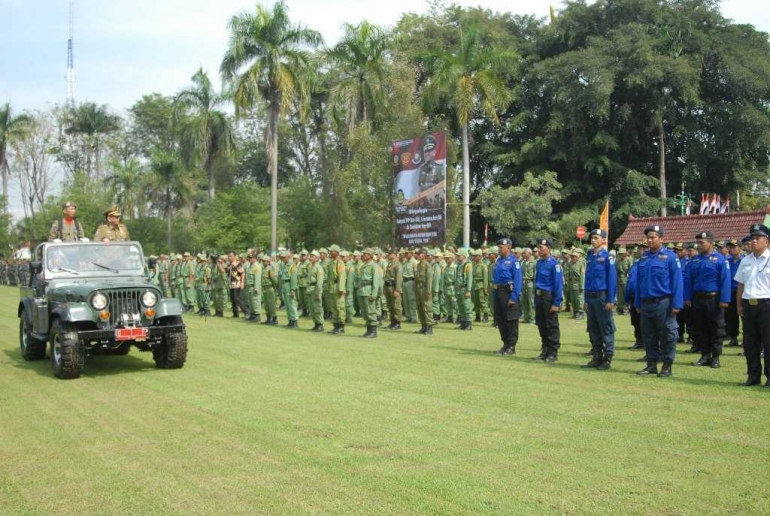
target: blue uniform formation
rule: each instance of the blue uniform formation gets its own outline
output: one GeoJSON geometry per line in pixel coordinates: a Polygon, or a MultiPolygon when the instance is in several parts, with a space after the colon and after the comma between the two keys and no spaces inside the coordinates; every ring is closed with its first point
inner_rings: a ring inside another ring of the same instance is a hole
{"type": "Polygon", "coordinates": [[[523,276],[521,265],[517,259],[511,252],[512,241],[507,238],[502,238],[497,243],[499,251],[499,257],[496,261],[492,276],[493,285],[491,298],[494,306],[494,320],[500,334],[503,345],[497,353],[503,355],[510,355],[515,354],[515,347],[518,341],[519,330],[518,324],[521,313],[520,300],[522,292],[523,276]]]}
{"type": "Polygon", "coordinates": [[[585,277],[585,301],[588,318],[588,331],[592,347],[591,351],[592,359],[584,368],[609,369],[614,355],[614,340],[615,328],[613,311],[617,298],[617,274],[613,258],[602,246],[607,235],[604,231],[599,229],[591,232],[590,236],[593,250],[588,253],[585,277]]]}

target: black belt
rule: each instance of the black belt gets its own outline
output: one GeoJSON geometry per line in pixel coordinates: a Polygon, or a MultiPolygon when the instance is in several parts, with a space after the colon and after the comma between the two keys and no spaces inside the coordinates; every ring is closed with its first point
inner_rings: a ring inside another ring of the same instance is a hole
{"type": "Polygon", "coordinates": [[[395,286],[395,281],[385,281],[384,284],[386,286],[395,286]]]}
{"type": "Polygon", "coordinates": [[[718,294],[718,292],[695,292],[695,296],[698,297],[716,297],[718,294]]]}
{"type": "Polygon", "coordinates": [[[589,292],[585,292],[588,297],[595,298],[605,297],[606,295],[606,291],[593,291],[589,292]]]}
{"type": "Polygon", "coordinates": [[[372,286],[373,284],[373,282],[369,281],[363,281],[359,283],[359,286],[372,286]]]}
{"type": "Polygon", "coordinates": [[[509,283],[507,284],[497,284],[493,285],[493,288],[504,291],[511,292],[513,291],[513,284],[509,283]]]}
{"type": "Polygon", "coordinates": [[[552,293],[552,292],[539,289],[536,289],[536,295],[539,296],[551,295],[552,293]]]}
{"type": "Polygon", "coordinates": [[[764,299],[744,299],[742,300],[751,306],[754,306],[762,304],[766,304],[770,303],[770,299],[766,298],[762,298],[764,299]]]}
{"type": "Polygon", "coordinates": [[[404,277],[403,280],[406,281],[413,281],[414,279],[414,277],[404,277]]]}
{"type": "Polygon", "coordinates": [[[655,303],[661,301],[665,299],[670,299],[671,296],[660,296],[662,297],[648,298],[641,299],[643,303],[655,303]]]}

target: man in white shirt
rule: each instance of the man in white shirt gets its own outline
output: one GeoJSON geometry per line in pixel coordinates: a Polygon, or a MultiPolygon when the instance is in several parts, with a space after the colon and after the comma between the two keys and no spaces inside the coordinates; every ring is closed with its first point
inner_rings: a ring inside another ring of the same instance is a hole
{"type": "Polygon", "coordinates": [[[767,382],[764,388],[770,388],[770,252],[768,245],[770,237],[770,228],[761,224],[755,224],[750,227],[751,245],[751,252],[742,260],[735,277],[738,284],[736,297],[742,300],[737,307],[738,315],[743,317],[744,331],[744,352],[747,364],[747,379],[741,386],[752,386],[761,384],[762,364],[760,353],[764,350],[765,359],[764,372],[767,382]]]}

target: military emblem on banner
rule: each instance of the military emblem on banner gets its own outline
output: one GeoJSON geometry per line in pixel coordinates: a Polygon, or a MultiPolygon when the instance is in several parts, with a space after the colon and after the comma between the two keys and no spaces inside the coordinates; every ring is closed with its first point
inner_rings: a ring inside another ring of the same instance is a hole
{"type": "Polygon", "coordinates": [[[402,166],[406,167],[410,163],[412,156],[411,152],[406,152],[401,155],[401,162],[402,166]]]}

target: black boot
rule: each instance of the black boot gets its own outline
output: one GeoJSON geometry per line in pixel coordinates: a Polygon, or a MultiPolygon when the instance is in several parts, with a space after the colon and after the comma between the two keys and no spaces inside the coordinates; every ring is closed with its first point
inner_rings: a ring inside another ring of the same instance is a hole
{"type": "Polygon", "coordinates": [[[508,348],[508,347],[505,343],[500,349],[494,352],[495,355],[504,355],[508,348]]]}
{"type": "Polygon", "coordinates": [[[427,335],[432,335],[433,333],[432,326],[430,325],[426,325],[424,334],[427,335]]]}
{"type": "Polygon", "coordinates": [[[223,316],[223,312],[221,311],[216,311],[214,315],[214,317],[217,317],[222,318],[223,316]]]}
{"type": "Polygon", "coordinates": [[[506,350],[503,354],[507,356],[511,356],[516,354],[515,347],[515,345],[509,345],[506,350]]]}
{"type": "Polygon", "coordinates": [[[367,329],[366,333],[362,336],[365,338],[374,338],[376,335],[375,330],[376,332],[376,326],[371,326],[367,325],[367,329]]]}
{"type": "Polygon", "coordinates": [[[426,330],[426,325],[421,325],[421,329],[416,331],[414,331],[414,333],[419,334],[424,334],[426,330]]]}
{"type": "Polygon", "coordinates": [[[337,324],[339,323],[333,323],[333,329],[328,332],[330,334],[336,334],[337,329],[339,325],[337,324]]]}
{"type": "Polygon", "coordinates": [[[544,362],[549,363],[554,363],[558,361],[558,355],[556,351],[550,351],[547,355],[544,360],[544,362]]]}
{"type": "Polygon", "coordinates": [[[391,328],[389,329],[394,330],[401,330],[401,326],[399,322],[394,322],[391,328]]]}
{"type": "Polygon", "coordinates": [[[345,333],[344,327],[344,324],[340,323],[338,325],[337,323],[335,330],[334,329],[331,333],[336,334],[334,335],[343,334],[345,333]]]}
{"type": "Polygon", "coordinates": [[[488,314],[484,314],[483,317],[482,322],[484,323],[489,323],[488,314]]]}
{"type": "Polygon", "coordinates": [[[292,320],[294,321],[290,321],[288,327],[291,329],[297,329],[298,327],[298,321],[296,320],[292,320]]]}
{"type": "Polygon", "coordinates": [[[323,325],[319,323],[315,323],[314,326],[311,331],[316,332],[323,332],[324,330],[323,325]]]}
{"type": "Polygon", "coordinates": [[[721,366],[718,356],[713,356],[711,362],[711,368],[720,368],[721,366]]]}
{"type": "Polygon", "coordinates": [[[538,356],[534,357],[533,356],[533,360],[538,361],[544,361],[547,355],[547,350],[548,349],[543,346],[541,348],[541,352],[538,356]]]}
{"type": "Polygon", "coordinates": [[[481,322],[481,318],[480,314],[476,314],[475,319],[474,323],[475,322],[481,322]]]}
{"type": "Polygon", "coordinates": [[[710,366],[712,361],[712,359],[710,355],[705,355],[705,354],[700,357],[700,359],[695,362],[692,362],[692,365],[697,367],[706,366],[710,366]]]}
{"type": "Polygon", "coordinates": [[[278,325],[277,318],[277,316],[272,316],[267,324],[272,325],[278,325]]]}
{"type": "Polygon", "coordinates": [[[599,353],[599,355],[594,355],[591,361],[590,361],[586,364],[580,367],[586,369],[591,368],[598,368],[603,362],[602,357],[599,353]]]}
{"type": "Polygon", "coordinates": [[[468,320],[465,324],[465,326],[461,328],[464,331],[472,331],[473,327],[472,328],[472,323],[469,321],[468,320]]]}
{"type": "Polygon", "coordinates": [[[604,357],[601,364],[596,368],[599,370],[608,370],[611,368],[612,356],[604,356],[604,357]]]}
{"type": "Polygon", "coordinates": [[[435,314],[433,315],[434,323],[438,324],[441,320],[441,318],[440,314],[435,314]]]}
{"type": "Polygon", "coordinates": [[[657,362],[651,361],[647,361],[647,367],[644,369],[635,373],[642,376],[648,375],[654,375],[658,374],[657,366],[657,362]]]}
{"type": "Polygon", "coordinates": [[[584,318],[584,313],[582,312],[576,312],[575,317],[576,320],[583,320],[584,318]]]}
{"type": "Polygon", "coordinates": [[[452,316],[448,316],[445,320],[444,322],[446,323],[450,323],[450,324],[454,323],[454,320],[452,316]]]}
{"type": "Polygon", "coordinates": [[[261,315],[259,314],[254,314],[252,317],[252,321],[255,322],[261,322],[261,315]]]}
{"type": "Polygon", "coordinates": [[[657,376],[660,377],[668,377],[672,376],[672,364],[670,363],[664,363],[660,372],[657,376]]]}

